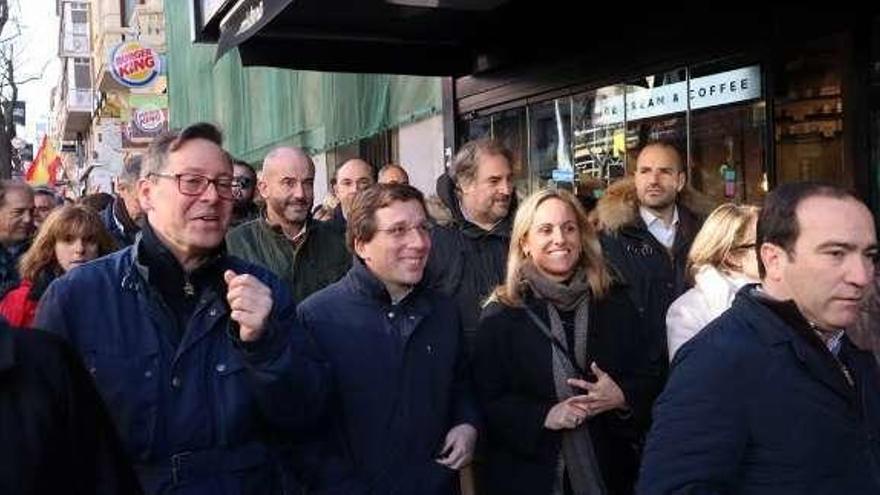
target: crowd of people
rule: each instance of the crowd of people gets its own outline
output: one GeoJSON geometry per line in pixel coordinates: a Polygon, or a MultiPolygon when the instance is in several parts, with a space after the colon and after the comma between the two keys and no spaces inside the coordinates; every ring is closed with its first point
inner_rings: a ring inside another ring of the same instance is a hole
{"type": "Polygon", "coordinates": [[[542,495],[880,493],[880,369],[874,354],[880,303],[875,272],[877,245],[873,214],[854,194],[829,184],[785,183],[769,193],[761,207],[727,203],[708,211],[689,192],[683,155],[673,142],[651,141],[639,148],[632,175],[611,185],[601,199],[585,201],[563,188],[516,195],[513,154],[496,140],[484,139],[462,144],[431,198],[410,185],[405,168],[392,163],[378,169],[357,157],[334,170],[331,199],[315,206],[315,164],[305,149],[278,146],[256,167],[232,157],[223,149],[222,133],[209,123],[163,133],[143,154],[124,163],[113,194],[64,205],[51,191],[12,181],[0,182],[0,421],[0,493],[542,495]]]}

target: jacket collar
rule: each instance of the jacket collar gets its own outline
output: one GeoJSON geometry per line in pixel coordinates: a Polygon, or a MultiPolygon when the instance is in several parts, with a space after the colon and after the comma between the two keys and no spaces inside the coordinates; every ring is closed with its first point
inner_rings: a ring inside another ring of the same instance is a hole
{"type": "Polygon", "coordinates": [[[307,240],[311,231],[314,227],[314,221],[310,214],[304,223],[303,227],[297,235],[295,239],[290,239],[284,232],[280,225],[274,225],[269,222],[267,214],[264,212],[258,220],[258,225],[263,229],[273,236],[291,243],[298,247],[303,245],[307,240]]]}
{"type": "MultiPolygon", "coordinates": [[[[150,279],[150,266],[143,262],[145,246],[145,242],[156,242],[160,255],[166,263],[172,264],[179,268],[176,260],[167,248],[156,238],[151,226],[145,221],[144,226],[129,251],[129,258],[124,269],[121,285],[125,289],[137,291],[142,288],[142,283],[154,283],[156,276],[150,279]],[[149,238],[145,241],[144,236],[149,238]]],[[[223,270],[227,261],[225,240],[218,249],[216,254],[204,264],[196,269],[196,273],[214,269],[223,270]]]]}
{"type": "MultiPolygon", "coordinates": [[[[739,291],[733,305],[742,309],[739,313],[749,321],[751,328],[755,330],[762,341],[769,346],[788,344],[797,358],[805,367],[811,375],[834,391],[850,401],[856,401],[855,391],[849,384],[840,364],[812,329],[809,323],[801,314],[792,301],[778,301],[770,299],[757,290],[757,284],[749,284],[739,291]]],[[[844,335],[842,346],[848,346],[848,338],[844,335]]]]}
{"type": "MultiPolygon", "coordinates": [[[[365,297],[370,300],[383,306],[388,306],[392,305],[392,300],[383,282],[370,272],[362,260],[356,256],[353,256],[352,266],[345,278],[345,282],[354,292],[365,297]]],[[[424,299],[425,284],[423,278],[404,299],[399,302],[398,305],[408,305],[421,306],[424,299]]]]}
{"type": "Polygon", "coordinates": [[[12,332],[16,330],[11,329],[5,321],[0,321],[0,372],[10,369],[16,364],[15,353],[15,343],[12,332]]]}
{"type": "MultiPolygon", "coordinates": [[[[694,238],[700,227],[700,223],[696,215],[690,210],[682,204],[677,204],[678,218],[679,216],[674,242],[671,250],[676,253],[689,246],[691,240],[694,238]]],[[[642,217],[636,208],[636,212],[630,222],[619,227],[619,231],[623,234],[644,239],[652,239],[660,245],[649,231],[642,217]]]]}

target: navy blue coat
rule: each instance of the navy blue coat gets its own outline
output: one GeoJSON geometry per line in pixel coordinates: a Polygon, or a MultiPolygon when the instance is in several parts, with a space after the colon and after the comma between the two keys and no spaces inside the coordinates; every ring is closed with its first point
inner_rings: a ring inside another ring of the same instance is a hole
{"type": "Polygon", "coordinates": [[[270,287],[275,298],[266,333],[255,347],[243,347],[230,320],[225,294],[209,288],[198,304],[178,346],[167,336],[167,327],[175,325],[174,318],[154,287],[148,284],[146,269],[136,261],[140,241],[129,247],[71,271],[51,284],[40,303],[36,319],[40,327],[66,337],[79,352],[94,377],[148,493],[223,494],[279,493],[278,465],[268,439],[286,439],[280,434],[305,427],[321,413],[329,372],[297,325],[294,304],[281,280],[264,270],[230,256],[223,262],[236,272],[253,274],[270,287]]]}
{"type": "Polygon", "coordinates": [[[361,261],[357,260],[344,278],[307,298],[298,308],[301,322],[313,335],[323,355],[330,361],[334,374],[334,388],[328,409],[332,414],[334,450],[345,456],[356,476],[371,494],[424,495],[457,493],[458,474],[435,461],[450,428],[466,422],[478,428],[478,415],[462,350],[460,321],[455,303],[450,299],[419,286],[396,306],[392,304],[383,284],[367,270],[361,261]]]}
{"type": "Polygon", "coordinates": [[[626,292],[632,301],[639,316],[644,321],[641,326],[648,343],[646,350],[657,373],[664,379],[668,361],[668,347],[666,337],[666,313],[671,303],[689,288],[686,272],[687,255],[690,250],[693,240],[700,228],[701,220],[683,205],[678,205],[679,223],[672,248],[668,250],[649,232],[638,211],[634,212],[632,222],[604,232],[600,237],[603,253],[626,288],[626,292]]]}
{"type": "Polygon", "coordinates": [[[118,197],[111,202],[104,209],[99,212],[99,217],[107,230],[115,240],[119,249],[129,246],[133,244],[140,229],[133,229],[127,232],[116,218],[116,209],[121,207],[126,208],[118,197]]]}
{"type": "Polygon", "coordinates": [[[851,388],[832,354],[816,339],[810,339],[789,325],[753,293],[750,285],[739,291],[732,307],[676,353],[667,387],[655,405],[653,426],[647,441],[638,487],[639,494],[848,494],[880,494],[880,376],[872,354],[857,350],[844,336],[839,356],[847,365],[856,386],[851,388]]]}

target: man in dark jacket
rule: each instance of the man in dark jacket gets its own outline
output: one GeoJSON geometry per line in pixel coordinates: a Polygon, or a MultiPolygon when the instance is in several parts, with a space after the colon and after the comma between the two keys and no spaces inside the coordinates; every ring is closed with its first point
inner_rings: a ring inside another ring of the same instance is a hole
{"type": "Polygon", "coordinates": [[[73,350],[60,339],[44,332],[11,328],[0,318],[0,430],[4,433],[0,445],[0,494],[58,494],[95,495],[138,494],[142,492],[107,411],[96,390],[92,380],[73,350]]]}
{"type": "Polygon", "coordinates": [[[135,156],[126,161],[123,166],[122,171],[116,178],[116,195],[113,201],[99,213],[102,221],[115,240],[119,249],[132,245],[140,229],[138,222],[142,220],[143,213],[137,195],[137,184],[140,177],[142,160],[141,156],[135,156]]]}
{"type": "Polygon", "coordinates": [[[515,211],[515,195],[513,179],[513,154],[499,142],[491,140],[478,140],[464,144],[456,155],[448,174],[440,177],[437,182],[437,194],[452,213],[451,223],[436,227],[432,234],[432,248],[426,274],[431,286],[441,292],[455,298],[461,313],[467,350],[472,350],[473,336],[477,328],[481,304],[504,278],[512,218],[515,211]]]}
{"type": "Polygon", "coordinates": [[[235,196],[231,226],[235,227],[259,217],[259,208],[255,202],[255,196],[257,185],[257,176],[253,166],[243,160],[233,159],[233,167],[235,191],[235,196]]]}
{"type": "Polygon", "coordinates": [[[344,236],[351,202],[356,194],[375,183],[375,171],[369,163],[359,158],[354,158],[346,161],[336,169],[332,181],[334,194],[339,203],[333,211],[333,217],[326,223],[332,226],[344,236]]]}
{"type": "MultiPolygon", "coordinates": [[[[346,456],[369,493],[407,495],[436,495],[457,493],[457,470],[469,464],[476,439],[478,417],[461,347],[459,319],[453,301],[433,292],[421,282],[431,242],[422,193],[408,185],[376,185],[356,195],[350,214],[347,236],[348,247],[358,256],[345,278],[310,297],[297,308],[302,323],[310,332],[333,367],[335,382],[329,410],[333,411],[331,449],[346,456]]],[[[316,461],[326,464],[329,458],[316,461]]]]}
{"type": "Polygon", "coordinates": [[[0,298],[20,283],[18,267],[18,261],[29,247],[34,231],[34,196],[31,188],[26,183],[17,181],[3,180],[0,184],[0,298]]]}
{"type": "Polygon", "coordinates": [[[236,227],[227,235],[227,243],[230,253],[248,261],[265,267],[285,281],[297,302],[341,278],[351,265],[351,256],[345,246],[344,239],[328,225],[312,220],[310,214],[314,199],[314,185],[315,167],[310,157],[300,148],[281,147],[272,151],[266,156],[258,186],[261,194],[266,202],[265,216],[236,227]]]}
{"type": "MultiPolygon", "coordinates": [[[[603,230],[600,239],[605,257],[619,279],[626,285],[627,291],[641,318],[646,351],[646,358],[661,377],[665,377],[668,362],[665,317],[670,304],[689,287],[685,273],[687,256],[694,238],[700,227],[701,220],[677,199],[687,183],[683,158],[672,143],[656,142],[644,146],[638,156],[633,180],[635,197],[613,191],[599,202],[598,211],[603,230]]],[[[629,178],[615,189],[628,189],[629,178]]]]}
{"type": "Polygon", "coordinates": [[[198,124],[159,136],[149,148],[143,162],[144,174],[137,187],[147,218],[140,239],[132,246],[73,270],[53,282],[41,300],[36,319],[37,326],[67,337],[84,359],[120,431],[147,493],[204,494],[280,494],[280,479],[272,445],[287,440],[286,433],[302,431],[322,412],[328,371],[297,324],[294,304],[283,283],[267,271],[224,253],[223,240],[231,215],[233,195],[232,165],[221,147],[221,132],[209,124],[198,124]]]}
{"type": "Polygon", "coordinates": [[[703,494],[880,494],[880,371],[871,353],[857,349],[843,332],[858,319],[861,299],[867,296],[874,276],[877,242],[872,214],[859,200],[837,187],[808,183],[783,184],[767,197],[758,222],[757,235],[761,284],[746,286],[738,293],[732,307],[676,353],[667,387],[656,403],[654,424],[648,438],[639,483],[640,494],[698,493],[703,494]]]}

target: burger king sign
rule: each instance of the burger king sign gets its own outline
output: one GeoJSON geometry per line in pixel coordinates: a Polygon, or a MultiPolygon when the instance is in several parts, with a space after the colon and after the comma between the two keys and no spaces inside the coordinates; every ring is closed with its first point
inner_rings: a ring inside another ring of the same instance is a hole
{"type": "Polygon", "coordinates": [[[154,82],[160,73],[161,63],[159,54],[153,49],[144,45],[137,41],[124,41],[111,50],[109,64],[111,73],[115,80],[128,87],[138,88],[145,87],[154,82]]]}

